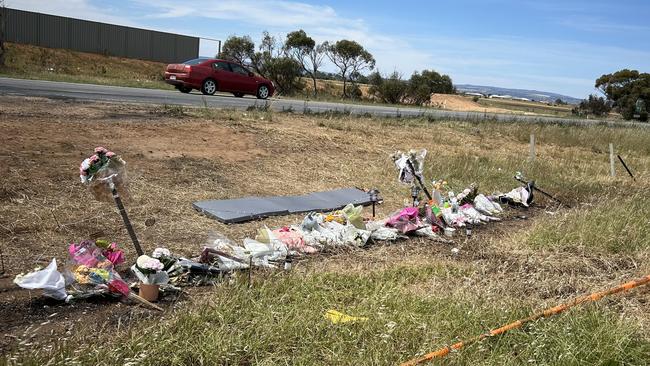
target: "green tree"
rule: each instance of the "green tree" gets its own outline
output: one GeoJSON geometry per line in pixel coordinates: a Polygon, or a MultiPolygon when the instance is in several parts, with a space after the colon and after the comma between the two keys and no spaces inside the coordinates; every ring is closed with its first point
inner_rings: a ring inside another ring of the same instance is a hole
{"type": "Polygon", "coordinates": [[[420,73],[414,72],[409,81],[408,96],[411,102],[418,105],[430,102],[431,94],[435,93],[446,94],[452,94],[456,92],[451,79],[448,75],[442,75],[435,71],[431,70],[424,70],[420,73]]]}
{"type": "Polygon", "coordinates": [[[623,69],[612,74],[605,74],[596,80],[595,85],[609,100],[613,102],[613,106],[618,110],[625,119],[631,119],[635,116],[636,110],[636,104],[639,99],[646,101],[650,101],[650,74],[646,73],[641,73],[636,70],[623,69]]]}
{"type": "Polygon", "coordinates": [[[610,104],[603,97],[599,97],[595,95],[590,95],[588,98],[584,100],[577,106],[572,110],[573,114],[581,116],[588,115],[601,116],[605,115],[610,112],[612,108],[610,104]]]}
{"type": "Polygon", "coordinates": [[[300,79],[302,69],[300,64],[292,58],[284,56],[273,57],[265,61],[263,68],[267,78],[271,79],[280,93],[291,94],[300,91],[304,86],[300,79]]]}
{"type": "Polygon", "coordinates": [[[299,63],[303,70],[311,77],[313,84],[313,92],[314,96],[317,96],[317,77],[319,68],[321,67],[325,56],[325,46],[322,44],[318,44],[302,30],[292,32],[286,35],[285,48],[288,54],[299,63]]]}
{"type": "Polygon", "coordinates": [[[340,40],[333,44],[326,43],[325,48],[327,56],[340,71],[340,75],[343,81],[343,93],[344,97],[348,97],[347,88],[347,82],[350,81],[352,76],[366,69],[371,70],[374,68],[376,62],[374,58],[365,48],[355,41],[345,40],[340,40]]]}
{"type": "Polygon", "coordinates": [[[368,77],[368,81],[370,85],[369,93],[376,98],[385,103],[397,104],[402,102],[408,90],[408,83],[402,79],[401,75],[396,70],[387,78],[383,78],[379,72],[371,73],[368,77]]]}
{"type": "Polygon", "coordinates": [[[301,74],[302,69],[300,64],[286,54],[284,46],[278,44],[275,38],[265,31],[258,52],[255,52],[250,55],[251,64],[254,70],[260,75],[273,81],[279,93],[290,94],[302,89],[303,85],[300,81],[301,74]]]}
{"type": "Polygon", "coordinates": [[[244,65],[248,64],[254,53],[255,47],[254,43],[249,36],[234,36],[230,36],[224,43],[219,58],[225,59],[237,62],[244,65]]]}

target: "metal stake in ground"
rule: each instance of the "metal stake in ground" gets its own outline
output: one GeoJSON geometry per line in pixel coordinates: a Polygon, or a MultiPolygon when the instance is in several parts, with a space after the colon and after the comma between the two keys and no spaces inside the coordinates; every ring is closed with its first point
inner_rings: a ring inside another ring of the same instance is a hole
{"type": "Polygon", "coordinates": [[[127,214],[115,185],[111,178],[108,182],[112,193],[113,198],[123,220],[128,233],[132,241],[136,251],[139,257],[144,254],[137,237],[130,221],[127,214]]]}
{"type": "Polygon", "coordinates": [[[0,248],[0,261],[1,265],[0,276],[5,274],[5,268],[3,254],[2,250],[0,248]]]}
{"type": "Polygon", "coordinates": [[[422,181],[422,179],[416,173],[416,171],[410,159],[406,160],[408,166],[416,180],[422,189],[425,193],[429,201],[433,199],[431,195],[422,181]]]}
{"type": "Polygon", "coordinates": [[[373,221],[375,218],[375,212],[376,214],[375,208],[376,204],[379,200],[379,190],[378,190],[374,188],[369,191],[368,192],[370,201],[372,202],[372,215],[373,221]]]}
{"type": "Polygon", "coordinates": [[[619,160],[622,164],[632,179],[636,182],[636,180],[634,176],[624,161],[621,157],[622,156],[618,155],[617,156],[619,160]]]}

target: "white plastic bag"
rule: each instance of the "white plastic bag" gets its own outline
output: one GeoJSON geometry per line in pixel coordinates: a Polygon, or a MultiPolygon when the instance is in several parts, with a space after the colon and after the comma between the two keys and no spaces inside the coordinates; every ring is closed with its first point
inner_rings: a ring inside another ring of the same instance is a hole
{"type": "Polygon", "coordinates": [[[374,240],[383,241],[393,241],[397,240],[399,236],[399,231],[394,228],[384,227],[380,227],[371,231],[371,235],[370,238],[374,240]]]}
{"type": "Polygon", "coordinates": [[[276,240],[271,240],[277,243],[268,244],[262,243],[250,238],[244,238],[244,247],[249,253],[252,258],[252,264],[255,266],[260,266],[273,268],[277,267],[268,261],[280,261],[287,257],[288,251],[287,246],[280,242],[278,244],[276,240]]]}
{"type": "Polygon", "coordinates": [[[454,213],[452,208],[442,208],[441,210],[443,219],[448,226],[464,227],[466,219],[462,213],[454,213]]]}
{"type": "Polygon", "coordinates": [[[343,232],[342,236],[342,240],[344,245],[350,245],[360,247],[364,246],[370,237],[371,233],[370,231],[358,229],[352,224],[347,224],[343,232]]]}
{"type": "Polygon", "coordinates": [[[474,202],[474,207],[480,212],[486,215],[496,215],[503,211],[503,210],[499,204],[495,202],[490,200],[483,194],[480,194],[475,197],[474,202]]]}
{"type": "Polygon", "coordinates": [[[68,296],[65,290],[65,280],[62,274],[57,269],[56,259],[53,258],[50,264],[43,270],[32,272],[25,275],[19,275],[14,279],[14,283],[22,288],[29,289],[42,289],[44,295],[58,300],[65,300],[68,296]]]}
{"type": "Polygon", "coordinates": [[[522,205],[526,207],[530,206],[529,205],[528,203],[530,194],[528,190],[524,187],[517,187],[504,195],[505,197],[510,199],[515,203],[521,204],[522,205]]]}
{"type": "Polygon", "coordinates": [[[415,235],[425,237],[432,239],[438,239],[439,237],[433,230],[431,226],[429,225],[415,231],[415,235]]]}

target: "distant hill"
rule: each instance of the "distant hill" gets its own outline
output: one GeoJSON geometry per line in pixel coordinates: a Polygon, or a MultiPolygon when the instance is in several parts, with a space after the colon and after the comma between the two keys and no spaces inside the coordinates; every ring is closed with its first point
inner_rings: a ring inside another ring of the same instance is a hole
{"type": "Polygon", "coordinates": [[[480,86],[474,85],[462,84],[460,85],[455,85],[458,92],[475,93],[480,93],[486,95],[508,95],[517,98],[526,98],[532,100],[538,101],[555,102],[558,98],[569,104],[576,104],[580,103],[581,99],[576,98],[555,93],[538,91],[534,90],[514,89],[486,86],[480,86]]]}

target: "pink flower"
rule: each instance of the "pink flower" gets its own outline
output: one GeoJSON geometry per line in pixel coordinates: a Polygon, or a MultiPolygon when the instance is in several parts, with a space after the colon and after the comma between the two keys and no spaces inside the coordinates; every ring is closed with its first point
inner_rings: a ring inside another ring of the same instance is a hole
{"type": "Polygon", "coordinates": [[[115,153],[111,151],[108,151],[106,154],[106,156],[109,158],[113,158],[111,157],[115,156],[115,153]]]}
{"type": "Polygon", "coordinates": [[[68,249],[70,255],[73,256],[75,255],[78,249],[75,243],[71,243],[68,249]]]}
{"type": "Polygon", "coordinates": [[[89,158],[91,163],[92,163],[96,162],[100,160],[100,157],[97,155],[93,155],[89,158]]]}
{"type": "Polygon", "coordinates": [[[102,147],[96,147],[95,149],[95,153],[100,154],[105,154],[108,150],[106,148],[102,147]]]}
{"type": "Polygon", "coordinates": [[[124,254],[122,250],[115,250],[109,249],[105,251],[104,250],[103,255],[111,262],[112,262],[114,266],[116,266],[124,262],[125,258],[124,254]]]}

